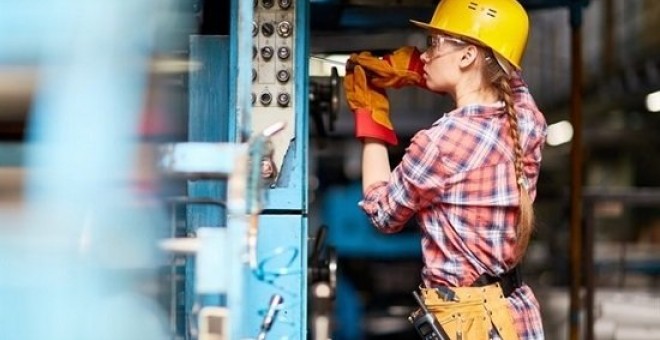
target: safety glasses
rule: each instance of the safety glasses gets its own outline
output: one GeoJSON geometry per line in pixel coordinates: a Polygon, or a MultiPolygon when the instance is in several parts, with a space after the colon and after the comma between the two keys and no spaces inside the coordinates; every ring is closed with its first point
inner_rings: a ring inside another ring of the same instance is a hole
{"type": "Polygon", "coordinates": [[[445,42],[449,42],[453,43],[457,45],[464,45],[468,44],[464,41],[458,38],[443,34],[435,34],[427,36],[427,46],[428,48],[435,47],[433,48],[442,46],[445,42]]]}
{"type": "Polygon", "coordinates": [[[452,50],[446,53],[440,53],[444,45],[449,44],[456,47],[462,47],[468,45],[468,43],[458,38],[443,34],[434,34],[427,37],[427,49],[426,53],[431,60],[441,57],[449,53],[456,51],[456,49],[452,49],[452,50]]]}

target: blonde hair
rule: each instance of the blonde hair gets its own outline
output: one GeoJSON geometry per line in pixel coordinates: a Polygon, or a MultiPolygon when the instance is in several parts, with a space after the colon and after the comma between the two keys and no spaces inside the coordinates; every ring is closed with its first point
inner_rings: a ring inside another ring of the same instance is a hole
{"type": "Polygon", "coordinates": [[[518,119],[514,105],[513,92],[509,83],[510,76],[505,69],[508,65],[499,65],[503,61],[497,60],[493,52],[486,48],[482,48],[485,56],[484,78],[498,90],[500,98],[503,100],[510,128],[510,134],[513,141],[514,161],[514,165],[517,185],[520,195],[520,206],[518,224],[516,228],[516,240],[515,251],[516,261],[521,260],[525,253],[534,228],[534,212],[531,198],[525,184],[524,176],[523,153],[520,136],[518,128],[518,119]]]}

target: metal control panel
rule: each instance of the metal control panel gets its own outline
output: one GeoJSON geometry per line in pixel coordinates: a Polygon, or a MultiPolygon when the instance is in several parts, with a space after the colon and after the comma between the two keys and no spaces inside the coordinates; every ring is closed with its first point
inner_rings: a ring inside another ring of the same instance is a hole
{"type": "MultiPolygon", "coordinates": [[[[258,215],[251,215],[247,221],[239,214],[227,214],[227,226],[237,232],[229,233],[230,243],[237,246],[247,241],[248,256],[233,253],[230,269],[224,273],[227,280],[227,304],[229,312],[231,339],[261,338],[276,339],[305,339],[307,326],[307,169],[308,119],[307,110],[309,99],[307,86],[308,54],[309,1],[305,0],[232,0],[232,31],[237,33],[230,36],[228,79],[219,81],[229,86],[229,135],[239,141],[254,140],[274,126],[285,125],[269,137],[269,152],[259,155],[269,159],[276,175],[266,180],[258,215]],[[244,233],[248,223],[250,234],[244,233]],[[277,297],[277,304],[272,303],[273,297],[277,297]]],[[[266,167],[262,158],[262,177],[266,167]]]]}
{"type": "Polygon", "coordinates": [[[252,89],[251,98],[253,107],[251,123],[253,132],[263,131],[267,127],[277,122],[282,122],[286,124],[285,129],[272,138],[273,147],[272,160],[276,168],[276,173],[280,173],[286,152],[292,139],[295,135],[295,67],[294,38],[295,26],[295,5],[293,0],[255,0],[252,28],[253,43],[252,56],[252,89]]]}

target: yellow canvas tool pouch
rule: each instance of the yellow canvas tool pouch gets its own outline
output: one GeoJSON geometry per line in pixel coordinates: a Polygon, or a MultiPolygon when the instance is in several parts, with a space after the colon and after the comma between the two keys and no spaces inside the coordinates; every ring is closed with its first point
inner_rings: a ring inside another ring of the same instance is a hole
{"type": "Polygon", "coordinates": [[[508,303],[499,284],[494,284],[483,287],[452,287],[458,301],[447,301],[432,288],[421,288],[422,295],[425,304],[431,313],[433,313],[451,340],[488,340],[492,339],[517,340],[518,335],[509,310],[508,303]]]}

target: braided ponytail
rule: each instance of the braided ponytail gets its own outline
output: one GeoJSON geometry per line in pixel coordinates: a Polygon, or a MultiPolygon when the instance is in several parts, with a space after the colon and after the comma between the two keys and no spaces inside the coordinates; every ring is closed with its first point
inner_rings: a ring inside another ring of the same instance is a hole
{"type": "Polygon", "coordinates": [[[513,93],[509,83],[509,77],[495,60],[495,56],[491,53],[486,53],[486,68],[485,66],[486,77],[494,86],[499,92],[501,98],[504,102],[509,124],[511,137],[513,141],[514,155],[514,165],[517,185],[520,195],[520,211],[518,223],[516,230],[516,239],[515,252],[516,260],[520,261],[524,255],[530,240],[534,225],[534,214],[531,197],[525,185],[524,176],[523,153],[518,126],[518,119],[514,105],[513,93]]]}
{"type": "Polygon", "coordinates": [[[507,77],[500,77],[495,85],[500,91],[504,102],[510,128],[510,132],[514,145],[514,164],[517,184],[520,194],[520,212],[516,235],[517,241],[515,249],[516,258],[520,260],[523,256],[527,248],[533,230],[534,218],[534,213],[530,196],[524,181],[523,154],[518,127],[518,118],[513,103],[512,92],[507,77]]]}

